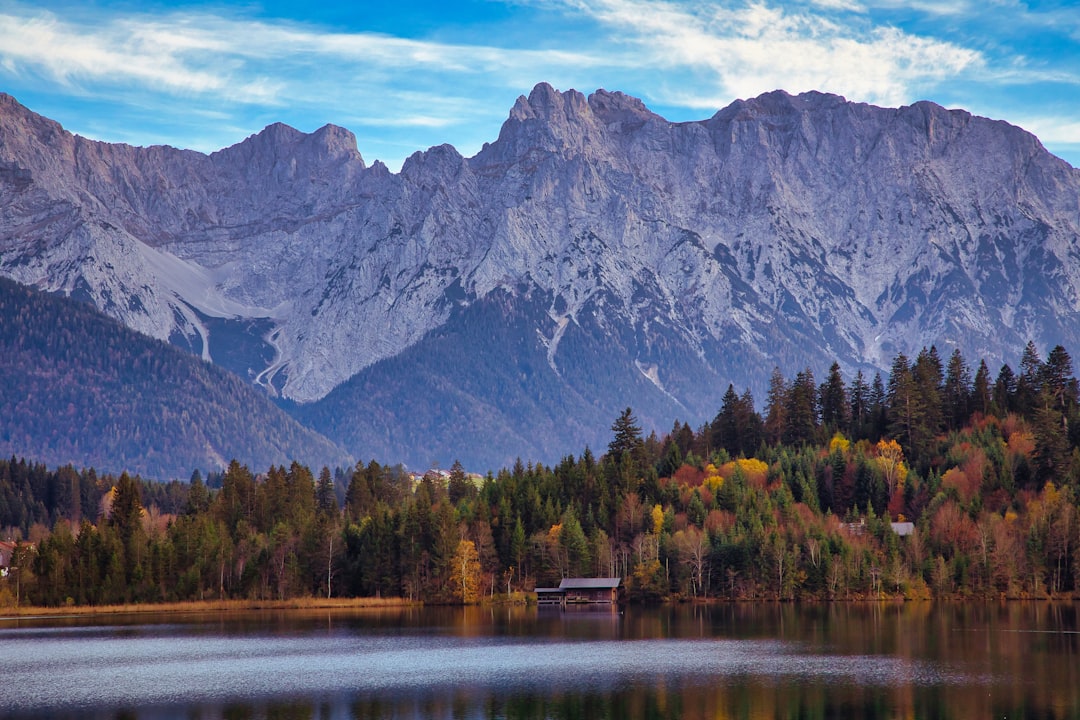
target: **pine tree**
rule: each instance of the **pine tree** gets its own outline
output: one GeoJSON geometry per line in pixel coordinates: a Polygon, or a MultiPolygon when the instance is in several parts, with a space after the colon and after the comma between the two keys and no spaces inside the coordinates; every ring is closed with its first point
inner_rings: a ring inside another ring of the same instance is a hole
{"type": "Polygon", "coordinates": [[[1021,413],[1026,415],[1035,408],[1042,387],[1043,365],[1033,341],[1029,340],[1022,354],[1020,365],[1021,371],[1016,384],[1016,409],[1021,413]]]}
{"type": "Polygon", "coordinates": [[[755,409],[753,395],[748,387],[739,399],[737,407],[737,420],[739,429],[740,445],[740,455],[747,457],[752,456],[762,442],[764,435],[763,421],[755,409]]]}
{"type": "Polygon", "coordinates": [[[110,563],[116,563],[117,572],[112,575],[111,590],[114,599],[130,600],[134,597],[143,576],[141,565],[144,559],[145,537],[142,527],[143,508],[138,483],[125,472],[120,477],[115,488],[108,527],[115,532],[117,543],[110,557],[110,563]],[[116,582],[122,577],[122,585],[116,582]]]}
{"type": "Polygon", "coordinates": [[[337,515],[339,510],[335,493],[333,480],[330,469],[325,466],[321,469],[316,489],[316,507],[320,515],[329,516],[337,515]]]}
{"type": "Polygon", "coordinates": [[[644,443],[640,427],[630,407],[627,407],[610,427],[614,435],[608,447],[609,477],[612,491],[619,493],[633,489],[642,475],[643,467],[644,443]]]}
{"type": "Polygon", "coordinates": [[[109,524],[115,529],[123,543],[127,545],[141,528],[141,518],[143,510],[140,492],[138,483],[125,472],[120,477],[115,487],[109,520],[109,524]]]}
{"type": "Polygon", "coordinates": [[[984,360],[980,360],[980,363],[975,375],[972,393],[972,410],[988,416],[992,412],[993,401],[992,388],[990,382],[988,368],[984,360]]]}
{"type": "Polygon", "coordinates": [[[910,455],[916,455],[914,451],[916,432],[916,426],[922,419],[921,399],[918,394],[914,375],[907,358],[903,353],[899,353],[893,361],[888,382],[887,396],[889,424],[888,431],[890,435],[901,440],[910,455]]]}
{"type": "Polygon", "coordinates": [[[562,515],[559,543],[566,557],[567,563],[568,575],[580,577],[589,574],[591,563],[588,541],[575,512],[571,506],[562,515]]]}
{"type": "Polygon", "coordinates": [[[993,401],[999,414],[1003,416],[1017,409],[1017,384],[1014,372],[1008,364],[1003,364],[1000,369],[993,388],[993,401]]]}
{"type": "Polygon", "coordinates": [[[967,421],[971,412],[971,402],[972,396],[970,370],[959,349],[955,349],[950,357],[947,367],[942,396],[943,407],[942,411],[948,430],[954,430],[961,428],[967,421]]]}
{"type": "Polygon", "coordinates": [[[730,457],[749,456],[756,450],[762,439],[763,431],[761,418],[754,409],[753,396],[748,388],[741,397],[736,395],[733,387],[730,383],[724,396],[722,408],[711,425],[713,451],[723,449],[730,457]]]}
{"type": "Polygon", "coordinates": [[[764,429],[767,441],[771,444],[777,444],[781,441],[787,422],[788,386],[778,366],[774,368],[771,375],[766,402],[766,417],[764,423],[764,429]]]}
{"type": "Polygon", "coordinates": [[[639,426],[631,408],[627,407],[615,421],[611,427],[614,436],[608,447],[608,454],[617,461],[622,457],[624,453],[638,454],[642,451],[643,443],[642,432],[639,426]]]}
{"type": "Polygon", "coordinates": [[[460,461],[456,459],[451,467],[448,485],[448,491],[450,502],[456,506],[461,500],[474,497],[476,494],[476,487],[468,478],[460,461]]]}
{"type": "Polygon", "coordinates": [[[728,388],[723,397],[721,409],[713,421],[711,428],[712,432],[712,448],[717,449],[723,448],[733,457],[738,455],[740,450],[738,419],[739,407],[739,399],[734,389],[733,384],[729,384],[728,388]]]}
{"type": "Polygon", "coordinates": [[[838,363],[834,361],[829,370],[829,375],[820,389],[821,422],[829,435],[848,426],[848,401],[847,394],[838,363]]]}
{"type": "Polygon", "coordinates": [[[1040,386],[1044,399],[1044,404],[1049,406],[1066,418],[1076,406],[1078,401],[1078,393],[1077,382],[1073,375],[1073,369],[1070,355],[1061,345],[1057,345],[1051,351],[1042,369],[1040,386]]]}
{"type": "Polygon", "coordinates": [[[869,416],[869,389],[866,384],[861,368],[857,373],[850,390],[850,407],[848,433],[851,438],[855,440],[862,439],[866,432],[869,416]]]}
{"type": "Polygon", "coordinates": [[[943,429],[945,422],[942,409],[943,379],[943,367],[935,346],[931,346],[930,350],[921,351],[912,367],[912,373],[921,407],[921,416],[915,428],[916,434],[915,441],[919,454],[924,457],[934,437],[943,429]]]}
{"type": "Polygon", "coordinates": [[[1049,354],[1046,363],[1039,368],[1040,376],[1038,380],[1039,393],[1036,399],[1033,424],[1035,430],[1037,466],[1041,479],[1059,481],[1067,473],[1071,449],[1069,441],[1069,417],[1074,415],[1077,407],[1077,382],[1073,375],[1071,358],[1064,348],[1058,344],[1049,354]]]}
{"type": "Polygon", "coordinates": [[[783,437],[785,442],[791,444],[805,444],[813,441],[816,435],[818,424],[817,401],[817,389],[811,370],[807,368],[797,374],[788,394],[786,411],[787,421],[783,437]]]}
{"type": "Polygon", "coordinates": [[[885,387],[880,373],[875,373],[871,386],[869,398],[870,418],[870,425],[868,435],[869,439],[880,439],[886,432],[888,419],[887,410],[887,397],[885,387]]]}
{"type": "Polygon", "coordinates": [[[186,515],[194,516],[206,511],[210,503],[210,498],[206,487],[203,481],[201,473],[196,469],[192,474],[189,482],[188,497],[185,512],[186,515]]]}

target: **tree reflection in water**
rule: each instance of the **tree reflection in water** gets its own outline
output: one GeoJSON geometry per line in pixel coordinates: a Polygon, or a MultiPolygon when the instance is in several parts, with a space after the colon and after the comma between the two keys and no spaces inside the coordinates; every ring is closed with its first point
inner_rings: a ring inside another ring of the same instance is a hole
{"type": "Polygon", "coordinates": [[[572,614],[524,609],[431,609],[390,614],[258,615],[153,625],[144,617],[129,626],[9,628],[0,623],[0,644],[13,654],[0,661],[9,706],[0,717],[115,718],[479,719],[788,718],[1080,718],[1080,645],[1076,604],[908,604],[754,604],[674,607],[572,614]],[[64,682],[102,685],[75,702],[64,682]],[[52,677],[33,679],[25,668],[52,668],[52,677]],[[40,689],[31,698],[20,692],[33,686],[40,689]]]}

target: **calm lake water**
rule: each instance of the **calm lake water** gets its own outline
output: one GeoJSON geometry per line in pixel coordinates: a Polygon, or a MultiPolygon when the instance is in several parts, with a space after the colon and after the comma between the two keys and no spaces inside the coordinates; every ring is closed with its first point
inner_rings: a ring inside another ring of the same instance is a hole
{"type": "Polygon", "coordinates": [[[136,616],[95,624],[88,618],[0,620],[0,718],[103,718],[739,718],[1080,718],[1080,637],[1076,604],[918,604],[753,604],[580,612],[528,609],[417,609],[387,612],[308,611],[247,614],[136,616]]]}

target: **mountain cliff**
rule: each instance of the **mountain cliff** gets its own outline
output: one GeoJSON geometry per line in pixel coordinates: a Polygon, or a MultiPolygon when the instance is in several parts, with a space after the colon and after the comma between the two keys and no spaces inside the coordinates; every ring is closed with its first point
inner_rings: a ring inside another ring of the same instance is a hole
{"type": "Polygon", "coordinates": [[[521,456],[547,460],[606,441],[606,427],[622,407],[633,405],[647,426],[667,427],[675,417],[698,422],[714,415],[729,381],[761,393],[772,368],[822,370],[835,358],[847,370],[881,368],[896,354],[933,344],[997,362],[1017,357],[1026,341],[1075,347],[1080,336],[1080,174],[1019,128],[924,102],[896,109],[852,103],[834,95],[772,93],[734,103],[703,122],[670,123],[628,95],[600,90],[589,96],[540,84],[514,105],[497,138],[469,159],[446,145],[413,154],[397,174],[363,161],[349,132],[329,125],[309,135],[278,124],[211,156],[164,147],[139,148],[88,141],[0,96],[0,272],[22,282],[88,300],[131,327],[190,348],[290,401],[297,416],[346,444],[354,454],[422,465],[459,458],[480,468],[521,456]]]}

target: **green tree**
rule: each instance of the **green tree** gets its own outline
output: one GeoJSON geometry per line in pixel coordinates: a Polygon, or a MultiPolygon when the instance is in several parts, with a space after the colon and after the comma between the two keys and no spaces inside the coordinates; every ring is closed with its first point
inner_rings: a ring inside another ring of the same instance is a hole
{"type": "Polygon", "coordinates": [[[197,468],[192,474],[189,481],[188,496],[184,514],[191,516],[199,515],[207,510],[210,505],[210,496],[201,474],[197,468]]]}
{"type": "Polygon", "coordinates": [[[945,419],[946,425],[949,430],[957,430],[965,425],[971,413],[972,395],[970,370],[958,347],[951,355],[947,366],[942,395],[942,413],[945,419]]]}
{"type": "Polygon", "coordinates": [[[568,507],[561,517],[561,530],[559,534],[559,543],[565,555],[567,572],[569,576],[581,577],[589,575],[591,570],[591,561],[588,541],[575,512],[572,507],[568,507]]]}
{"type": "Polygon", "coordinates": [[[325,466],[321,469],[316,489],[316,506],[318,513],[322,516],[335,516],[339,513],[339,509],[334,488],[334,482],[329,468],[325,466]]]}
{"type": "Polygon", "coordinates": [[[788,423],[787,417],[788,397],[788,386],[779,368],[774,366],[770,379],[766,402],[764,429],[766,439],[769,443],[776,444],[780,443],[788,423]]]}
{"type": "Polygon", "coordinates": [[[785,411],[786,421],[782,440],[787,444],[798,445],[812,442],[817,434],[818,422],[817,399],[818,390],[811,370],[808,368],[798,373],[787,394],[785,411]]]}
{"type": "Polygon", "coordinates": [[[643,441],[641,429],[631,408],[627,407],[614,422],[611,429],[614,435],[608,446],[608,455],[618,463],[625,454],[629,454],[635,463],[640,463],[640,456],[643,451],[643,441]]]}
{"type": "Polygon", "coordinates": [[[477,493],[476,487],[469,479],[460,461],[456,459],[451,467],[448,484],[448,491],[450,502],[455,506],[465,499],[471,499],[475,497],[477,493]]]}
{"type": "Polygon", "coordinates": [[[826,434],[830,436],[834,433],[848,427],[849,422],[848,415],[849,410],[848,395],[837,361],[830,366],[828,377],[820,389],[821,422],[826,427],[826,434]]]}
{"type": "Polygon", "coordinates": [[[1020,373],[1016,385],[1016,409],[1021,413],[1026,415],[1034,409],[1042,389],[1043,365],[1033,341],[1029,340],[1022,354],[1020,364],[1020,373]]]}
{"type": "Polygon", "coordinates": [[[992,412],[993,400],[992,388],[989,375],[989,370],[986,364],[985,360],[980,360],[979,366],[976,372],[973,384],[971,399],[972,410],[983,414],[988,415],[992,412]]]}
{"type": "Polygon", "coordinates": [[[1003,364],[995,380],[993,391],[993,400],[998,412],[1002,416],[1017,409],[1017,382],[1013,369],[1007,364],[1003,364]]]}

